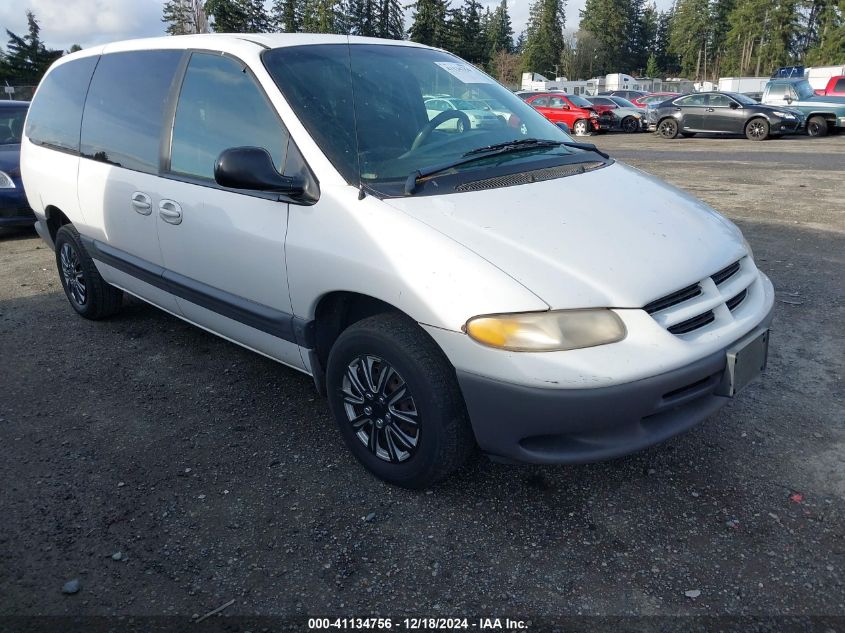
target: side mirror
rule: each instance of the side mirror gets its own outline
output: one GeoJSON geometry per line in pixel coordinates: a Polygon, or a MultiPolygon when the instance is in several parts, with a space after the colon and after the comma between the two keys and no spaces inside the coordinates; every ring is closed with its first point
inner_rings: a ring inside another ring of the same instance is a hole
{"type": "Polygon", "coordinates": [[[221,186],[238,189],[273,192],[294,197],[303,194],[305,185],[300,179],[281,175],[277,170],[270,154],[266,149],[255,147],[238,147],[224,150],[220,155],[215,163],[214,172],[215,181],[221,186]]]}
{"type": "Polygon", "coordinates": [[[739,108],[739,104],[735,102],[730,102],[729,107],[734,110],[739,108]]]}

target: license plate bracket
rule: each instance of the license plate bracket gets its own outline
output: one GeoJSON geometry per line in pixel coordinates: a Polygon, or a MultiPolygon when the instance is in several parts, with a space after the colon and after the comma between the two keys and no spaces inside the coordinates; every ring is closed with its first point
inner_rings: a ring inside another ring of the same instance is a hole
{"type": "Polygon", "coordinates": [[[767,365],[770,331],[766,328],[752,333],[727,350],[726,368],[722,380],[715,393],[722,396],[733,397],[757,377],[761,374],[767,365]]]}

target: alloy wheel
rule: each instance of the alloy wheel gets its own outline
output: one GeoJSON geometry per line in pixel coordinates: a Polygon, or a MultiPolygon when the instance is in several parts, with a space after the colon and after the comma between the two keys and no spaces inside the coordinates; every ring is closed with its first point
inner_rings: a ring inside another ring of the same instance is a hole
{"type": "Polygon", "coordinates": [[[74,302],[81,307],[86,305],[87,300],[87,287],[85,282],[84,275],[79,257],[76,251],[70,243],[66,242],[61,246],[60,257],[60,262],[65,285],[74,302]]]}
{"type": "Polygon", "coordinates": [[[661,136],[665,138],[675,138],[677,135],[678,127],[676,122],[671,119],[667,119],[660,123],[658,131],[661,136]]]}
{"type": "Polygon", "coordinates": [[[580,120],[575,122],[573,129],[577,136],[586,136],[588,133],[587,124],[584,120],[580,120]]]}
{"type": "Polygon", "coordinates": [[[760,139],[765,137],[767,133],[766,126],[761,120],[756,120],[751,122],[748,126],[748,135],[755,139],[760,139]]]}
{"type": "Polygon", "coordinates": [[[370,452],[386,462],[395,463],[403,462],[412,457],[418,448],[420,437],[420,416],[413,396],[403,377],[384,359],[370,355],[356,357],[347,367],[341,387],[344,408],[347,419],[359,441],[368,448],[370,452]]]}

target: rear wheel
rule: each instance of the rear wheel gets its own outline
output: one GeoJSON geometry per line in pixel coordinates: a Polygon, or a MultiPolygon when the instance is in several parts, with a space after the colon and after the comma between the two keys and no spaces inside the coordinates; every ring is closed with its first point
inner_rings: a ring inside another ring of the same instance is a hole
{"type": "Polygon", "coordinates": [[[590,123],[586,120],[582,119],[576,121],[573,126],[573,131],[576,136],[586,136],[590,135],[590,123]]]}
{"type": "Polygon", "coordinates": [[[379,478],[402,487],[419,488],[428,486],[450,475],[464,463],[472,450],[474,440],[454,370],[442,351],[418,325],[401,314],[380,314],[355,323],[344,331],[332,347],[327,364],[327,387],[330,406],[346,445],[363,466],[379,478]]]}
{"type": "Polygon", "coordinates": [[[828,125],[826,120],[821,116],[813,116],[808,119],[807,126],[807,135],[814,137],[822,137],[827,135],[828,131],[828,125]]]}
{"type": "Polygon", "coordinates": [[[55,238],[57,266],[64,291],[72,307],[83,317],[94,320],[101,319],[112,315],[119,311],[122,303],[122,291],[106,283],[99,274],[93,261],[85,250],[77,231],[72,225],[66,224],[59,229],[55,238]]]}
{"type": "Polygon", "coordinates": [[[628,133],[634,133],[638,131],[640,126],[638,121],[634,116],[630,116],[624,118],[621,123],[621,128],[623,132],[628,133]]]}
{"type": "Polygon", "coordinates": [[[769,134],[769,124],[764,118],[756,118],[749,120],[745,127],[745,135],[749,140],[758,141],[762,141],[768,138],[769,134]]]}
{"type": "Polygon", "coordinates": [[[666,139],[673,139],[677,137],[679,133],[679,127],[677,121],[671,118],[666,118],[658,123],[657,131],[660,136],[666,139]]]}

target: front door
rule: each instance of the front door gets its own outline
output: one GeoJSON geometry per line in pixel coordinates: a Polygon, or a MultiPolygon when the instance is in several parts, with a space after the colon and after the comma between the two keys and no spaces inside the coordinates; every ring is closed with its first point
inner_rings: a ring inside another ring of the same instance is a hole
{"type": "Polygon", "coordinates": [[[746,111],[735,101],[726,95],[718,94],[710,94],[708,105],[710,110],[709,117],[708,129],[715,131],[734,134],[743,134],[746,120],[746,111]]]}
{"type": "Polygon", "coordinates": [[[294,333],[285,262],[285,243],[289,205],[270,194],[230,190],[215,184],[214,164],[223,149],[247,146],[262,147],[270,153],[279,171],[284,171],[290,137],[261,88],[241,61],[225,55],[193,52],[187,66],[175,113],[168,167],[160,187],[161,195],[155,209],[166,279],[176,294],[182,315],[194,322],[296,368],[304,367],[294,333]]]}

